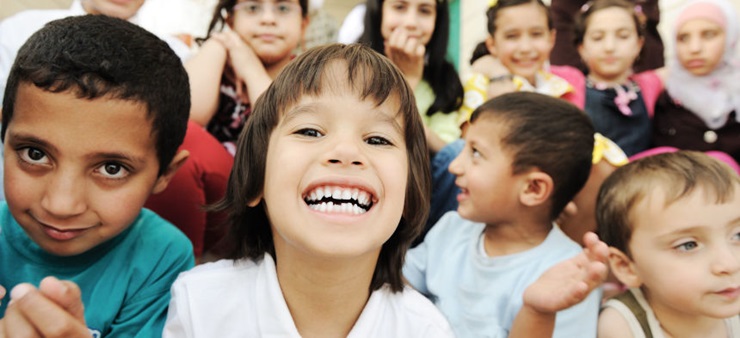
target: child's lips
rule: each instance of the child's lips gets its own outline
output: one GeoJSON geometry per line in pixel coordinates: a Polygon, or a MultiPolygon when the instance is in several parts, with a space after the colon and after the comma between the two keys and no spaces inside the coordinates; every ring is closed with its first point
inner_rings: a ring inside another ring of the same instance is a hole
{"type": "Polygon", "coordinates": [[[739,297],[740,297],[740,287],[730,287],[717,292],[715,293],[726,298],[731,299],[735,299],[739,297]]]}
{"type": "Polygon", "coordinates": [[[64,230],[60,229],[41,223],[43,231],[51,238],[60,241],[65,241],[73,239],[80,236],[90,228],[64,230]]]}
{"type": "Polygon", "coordinates": [[[700,68],[704,66],[705,64],[704,60],[699,59],[695,59],[693,60],[689,60],[686,64],[686,68],[692,69],[695,68],[700,68]]]}

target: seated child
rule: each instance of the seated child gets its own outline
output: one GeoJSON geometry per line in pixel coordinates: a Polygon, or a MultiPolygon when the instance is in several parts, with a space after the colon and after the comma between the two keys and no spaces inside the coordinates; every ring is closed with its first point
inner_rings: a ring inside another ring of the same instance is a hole
{"type": "Polygon", "coordinates": [[[740,30],[737,12],[727,0],[694,0],[687,3],[681,10],[675,21],[674,42],[674,61],[670,62],[665,85],[665,90],[658,99],[655,110],[653,142],[655,146],[669,146],[685,150],[708,151],[714,150],[724,152],[733,157],[736,162],[740,162],[740,86],[738,82],[740,70],[736,47],[739,40],[740,30]]]}
{"type": "MultiPolygon", "coordinates": [[[[536,93],[517,92],[502,95],[486,102],[473,112],[462,152],[450,165],[450,170],[456,177],[456,183],[461,189],[457,211],[448,213],[431,229],[422,243],[407,254],[403,272],[405,277],[414,288],[429,296],[446,316],[458,337],[484,336],[505,337],[509,334],[516,315],[523,307],[523,295],[528,287],[550,267],[579,254],[581,247],[565,235],[553,221],[587,181],[591,168],[594,139],[594,130],[585,114],[573,105],[563,100],[536,93]]],[[[553,337],[595,337],[600,295],[598,291],[590,293],[584,302],[557,314],[553,337]]]]}
{"type": "Polygon", "coordinates": [[[609,260],[612,272],[630,290],[606,303],[599,317],[599,337],[740,337],[740,196],[740,176],[725,164],[702,153],[687,151],[680,151],[646,157],[635,161],[615,171],[604,183],[599,194],[597,205],[599,232],[610,247],[609,260]]]}
{"type": "MultiPolygon", "coordinates": [[[[10,73],[2,109],[6,203],[0,204],[0,285],[12,290],[13,303],[5,297],[0,305],[0,317],[6,330],[31,326],[41,334],[54,327],[33,321],[54,319],[54,315],[30,316],[26,311],[38,310],[39,306],[27,306],[28,302],[40,300],[38,291],[28,289],[50,275],[75,282],[81,291],[86,327],[93,336],[155,337],[160,334],[165,320],[170,287],[177,275],[193,266],[192,248],[187,238],[173,226],[152,212],[142,208],[149,195],[163,190],[179,166],[186,160],[189,153],[177,150],[185,134],[189,108],[188,78],[180,60],[166,43],[147,31],[126,21],[105,16],[75,16],[51,22],[32,36],[20,50],[10,73]]],[[[44,303],[55,302],[53,296],[44,303]]],[[[17,334],[6,332],[10,338],[17,334]]]]}
{"type": "MultiPolygon", "coordinates": [[[[429,181],[428,157],[422,121],[418,113],[412,91],[399,70],[386,59],[365,46],[333,44],[309,50],[290,63],[255,104],[254,110],[239,140],[226,198],[216,208],[229,210],[233,249],[230,259],[203,265],[181,275],[175,283],[164,337],[274,336],[287,337],[453,337],[449,324],[431,302],[403,283],[401,267],[408,246],[421,230],[428,207],[429,181]]],[[[547,329],[548,315],[537,315],[577,302],[605,276],[606,246],[592,235],[588,250],[555,271],[526,295],[538,314],[527,313],[518,318],[525,335],[547,329]],[[562,285],[563,297],[552,297],[551,285],[562,285]]]]}

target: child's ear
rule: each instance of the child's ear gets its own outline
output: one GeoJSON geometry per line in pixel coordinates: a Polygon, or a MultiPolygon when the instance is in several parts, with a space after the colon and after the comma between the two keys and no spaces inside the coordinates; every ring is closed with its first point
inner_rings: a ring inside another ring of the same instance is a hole
{"type": "Polygon", "coordinates": [[[247,203],[247,206],[251,207],[255,207],[259,205],[259,204],[262,200],[262,194],[260,194],[260,195],[251,200],[247,203]]]}
{"type": "Polygon", "coordinates": [[[547,174],[539,170],[535,170],[525,174],[524,186],[520,196],[520,202],[528,207],[541,205],[547,202],[551,195],[554,187],[553,179],[547,174]]]}
{"type": "Polygon", "coordinates": [[[557,35],[556,29],[552,29],[551,28],[549,36],[550,34],[549,40],[551,48],[552,47],[554,47],[556,39],[556,35],[557,35]]]}
{"type": "Polygon", "coordinates": [[[613,247],[609,247],[609,255],[608,257],[610,269],[620,282],[629,287],[638,287],[642,285],[642,282],[640,277],[635,270],[634,262],[622,251],[613,247]]]}
{"type": "Polygon", "coordinates": [[[492,56],[497,57],[497,51],[495,43],[495,41],[491,35],[489,34],[486,39],[485,42],[486,47],[488,51],[492,56]]]}
{"type": "Polygon", "coordinates": [[[185,162],[189,156],[189,152],[186,150],[179,150],[175,155],[165,171],[157,180],[152,190],[152,193],[155,194],[159,193],[165,190],[171,180],[174,176],[177,171],[185,162]]]}

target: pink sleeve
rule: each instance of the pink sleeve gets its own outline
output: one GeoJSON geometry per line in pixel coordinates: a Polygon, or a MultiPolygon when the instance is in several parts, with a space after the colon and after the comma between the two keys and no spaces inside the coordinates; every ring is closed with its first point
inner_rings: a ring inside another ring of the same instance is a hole
{"type": "Polygon", "coordinates": [[[659,96],[663,89],[663,82],[655,71],[651,70],[634,75],[633,79],[640,88],[648,113],[649,117],[652,118],[654,114],[655,104],[659,96]]]}
{"type": "Polygon", "coordinates": [[[573,87],[573,91],[562,96],[562,98],[572,103],[581,109],[584,109],[585,105],[586,87],[584,74],[579,70],[571,66],[560,66],[552,65],[550,68],[550,72],[555,75],[564,79],[573,87]]]}

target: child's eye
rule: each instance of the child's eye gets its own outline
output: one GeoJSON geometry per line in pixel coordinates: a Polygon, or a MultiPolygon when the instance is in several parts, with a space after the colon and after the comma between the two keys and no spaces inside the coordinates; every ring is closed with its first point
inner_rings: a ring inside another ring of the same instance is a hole
{"type": "Polygon", "coordinates": [[[707,39],[711,39],[718,35],[718,32],[714,30],[709,30],[711,31],[704,31],[702,34],[702,38],[707,39]]]}
{"type": "Polygon", "coordinates": [[[366,142],[371,145],[394,145],[387,139],[382,137],[376,136],[372,136],[368,138],[367,138],[366,142]]]}
{"type": "Polygon", "coordinates": [[[474,147],[471,148],[472,157],[474,158],[478,158],[482,157],[482,154],[474,147]]]}
{"type": "Polygon", "coordinates": [[[673,248],[679,251],[687,252],[695,249],[698,247],[698,243],[695,241],[687,241],[676,246],[673,248]]]}
{"type": "Polygon", "coordinates": [[[292,7],[287,4],[286,4],[282,3],[284,4],[279,4],[276,6],[277,12],[283,14],[287,14],[291,12],[292,7]]]}
{"type": "Polygon", "coordinates": [[[102,165],[95,170],[106,178],[115,179],[121,179],[126,177],[129,175],[129,171],[122,165],[118,163],[112,162],[107,162],[102,165]]]}
{"type": "Polygon", "coordinates": [[[740,241],[740,231],[736,232],[732,237],[732,240],[736,241],[740,241]]]}
{"type": "Polygon", "coordinates": [[[323,136],[323,134],[317,130],[312,128],[304,128],[297,131],[296,134],[309,137],[319,137],[323,136]]]}
{"type": "Polygon", "coordinates": [[[45,153],[41,150],[37,148],[31,147],[27,147],[18,150],[18,153],[21,159],[25,162],[33,164],[37,164],[41,165],[48,164],[49,161],[45,153]]]}
{"type": "Polygon", "coordinates": [[[689,39],[689,35],[687,34],[679,34],[677,37],[677,41],[680,42],[685,42],[689,39]]]}

